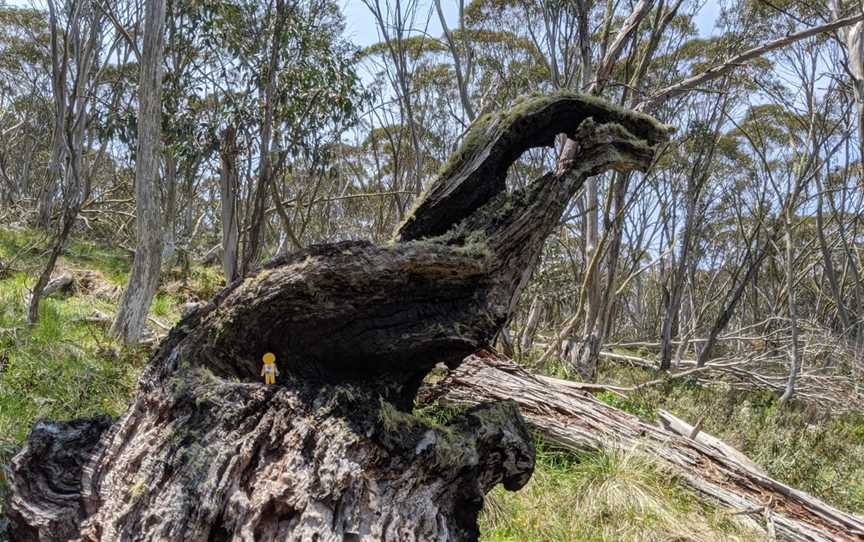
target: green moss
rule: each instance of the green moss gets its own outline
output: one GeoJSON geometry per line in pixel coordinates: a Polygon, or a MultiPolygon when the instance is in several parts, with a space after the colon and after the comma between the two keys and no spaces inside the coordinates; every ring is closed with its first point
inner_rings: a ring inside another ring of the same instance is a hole
{"type": "Polygon", "coordinates": [[[382,398],[380,399],[379,420],[384,430],[391,433],[396,432],[413,429],[417,426],[424,426],[431,427],[431,425],[411,413],[401,411],[392,404],[382,398]]]}
{"type": "Polygon", "coordinates": [[[139,478],[130,488],[129,493],[130,491],[130,496],[134,499],[136,499],[142,495],[147,488],[146,482],[142,479],[139,478]]]}
{"type": "Polygon", "coordinates": [[[427,183],[424,189],[414,200],[411,206],[395,229],[396,234],[408,223],[412,221],[418,208],[427,198],[433,189],[443,181],[451,177],[462,165],[466,160],[470,158],[498,132],[493,130],[489,127],[498,126],[499,113],[485,113],[473,121],[459,146],[448,158],[431,181],[427,183]]]}
{"type": "MultiPolygon", "coordinates": [[[[484,259],[491,260],[494,256],[488,244],[485,232],[478,230],[472,230],[464,239],[461,243],[454,246],[454,251],[459,254],[484,259]]],[[[454,234],[458,235],[460,229],[454,228],[454,234]]]]}
{"type": "Polygon", "coordinates": [[[437,464],[444,466],[460,467],[469,463],[469,459],[477,455],[474,439],[466,438],[447,427],[442,427],[436,433],[437,439],[434,450],[437,464]]]}
{"type": "Polygon", "coordinates": [[[436,463],[446,467],[460,467],[466,465],[476,453],[473,435],[463,434],[453,427],[437,423],[434,419],[407,412],[401,411],[387,401],[380,399],[379,420],[388,440],[397,441],[401,446],[414,448],[416,453],[425,453],[430,450],[434,454],[436,463]]]}
{"type": "MultiPolygon", "coordinates": [[[[501,112],[490,112],[482,115],[473,121],[465,135],[460,145],[442,166],[436,176],[436,180],[450,178],[466,160],[474,156],[476,152],[501,133],[506,127],[501,123],[506,114],[501,112]]],[[[429,186],[435,186],[435,180],[429,186]]]]}
{"type": "Polygon", "coordinates": [[[397,234],[407,224],[413,221],[417,210],[435,189],[457,174],[464,164],[475,156],[492,141],[519,132],[513,128],[519,121],[542,110],[554,103],[570,99],[578,101],[586,107],[603,111],[606,124],[620,124],[630,126],[640,125],[639,133],[652,132],[659,138],[672,131],[672,127],[663,124],[650,116],[621,107],[599,98],[570,91],[561,91],[556,93],[544,94],[535,93],[522,96],[515,100],[510,108],[495,112],[489,112],[477,118],[470,126],[457,150],[453,152],[434,178],[415,200],[413,206],[396,229],[397,234]]]}
{"type": "Polygon", "coordinates": [[[200,491],[199,484],[206,479],[212,459],[210,450],[202,446],[194,438],[187,438],[195,434],[186,429],[185,434],[187,437],[182,443],[180,447],[181,461],[182,466],[180,472],[180,477],[192,488],[197,492],[200,491]]]}

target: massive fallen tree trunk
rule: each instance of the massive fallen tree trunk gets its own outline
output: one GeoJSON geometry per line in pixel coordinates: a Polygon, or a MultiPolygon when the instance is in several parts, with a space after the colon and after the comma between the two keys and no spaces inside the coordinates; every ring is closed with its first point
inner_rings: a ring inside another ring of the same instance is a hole
{"type": "Polygon", "coordinates": [[[424,394],[427,400],[437,399],[444,404],[469,405],[511,398],[515,400],[528,423],[549,443],[574,451],[592,451],[611,448],[628,450],[637,449],[671,466],[682,482],[755,527],[763,529],[767,538],[803,542],[864,541],[864,520],[835,508],[806,493],[799,491],[769,477],[739,452],[712,437],[704,435],[669,415],[663,416],[665,428],[641,422],[637,417],[605,404],[579,388],[578,384],[533,376],[506,358],[485,351],[469,358],[424,394]]]}
{"type": "Polygon", "coordinates": [[[439,362],[455,368],[466,356],[488,344],[505,320],[569,200],[587,177],[609,169],[646,169],[667,130],[649,117],[573,94],[524,99],[510,111],[485,117],[473,125],[461,150],[455,154],[388,246],[350,242],[314,247],[271,262],[250,276],[236,282],[178,324],[151,359],[129,411],[112,425],[101,419],[39,424],[11,467],[9,507],[15,541],[91,540],[475,540],[483,495],[499,482],[515,491],[529,479],[535,458],[531,437],[512,401],[484,403],[443,428],[409,414],[420,380],[439,362]],[[506,192],[507,168],[528,148],[551,144],[561,131],[580,145],[576,158],[514,193],[506,192]],[[281,376],[276,386],[261,385],[259,360],[264,352],[275,352],[281,376]]]}

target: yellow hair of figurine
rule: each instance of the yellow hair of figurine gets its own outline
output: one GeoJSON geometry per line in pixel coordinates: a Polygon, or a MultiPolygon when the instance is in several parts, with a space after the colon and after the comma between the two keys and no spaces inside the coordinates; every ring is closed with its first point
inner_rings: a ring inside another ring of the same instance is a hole
{"type": "Polygon", "coordinates": [[[275,384],[276,376],[279,375],[279,371],[275,364],[276,357],[272,352],[268,352],[263,355],[264,366],[262,367],[261,374],[265,379],[265,384],[275,384]]]}

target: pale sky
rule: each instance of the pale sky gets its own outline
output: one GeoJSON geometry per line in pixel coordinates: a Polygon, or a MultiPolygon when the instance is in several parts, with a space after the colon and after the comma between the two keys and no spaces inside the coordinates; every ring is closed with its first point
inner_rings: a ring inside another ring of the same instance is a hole
{"type": "MultiPolygon", "coordinates": [[[[345,15],[347,24],[346,37],[360,46],[365,46],[379,41],[375,23],[368,9],[361,0],[340,0],[342,4],[342,10],[345,15]]],[[[418,30],[424,30],[436,37],[442,34],[441,28],[432,0],[417,0],[418,12],[416,23],[418,30]]],[[[714,28],[714,21],[719,11],[719,0],[707,0],[696,18],[696,23],[702,36],[710,35],[714,28]]],[[[441,0],[446,19],[451,27],[455,26],[458,14],[458,4],[453,0],[441,0]]],[[[7,5],[24,7],[34,5],[41,6],[41,2],[30,0],[5,0],[7,5]]],[[[382,4],[387,0],[381,0],[382,4]]],[[[0,4],[5,3],[0,0],[0,4]]]]}
{"type": "MultiPolygon", "coordinates": [[[[375,23],[367,7],[362,0],[342,0],[342,10],[346,18],[346,37],[360,46],[366,46],[378,41],[378,35],[375,23]]],[[[418,16],[415,24],[418,30],[424,30],[433,36],[440,37],[442,32],[434,6],[433,0],[417,0],[418,10],[418,16]]],[[[707,0],[697,16],[695,22],[701,36],[707,36],[712,34],[714,30],[714,22],[720,11],[720,5],[718,0],[707,0]]],[[[448,24],[451,28],[457,25],[458,11],[458,4],[453,0],[442,0],[442,5],[448,24]]],[[[387,0],[381,0],[382,5],[387,0]]]]}

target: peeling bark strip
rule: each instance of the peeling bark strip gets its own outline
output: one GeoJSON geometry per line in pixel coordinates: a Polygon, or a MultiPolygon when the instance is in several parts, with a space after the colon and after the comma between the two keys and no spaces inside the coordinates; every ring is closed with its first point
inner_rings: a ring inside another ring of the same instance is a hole
{"type": "Polygon", "coordinates": [[[532,439],[514,402],[500,400],[480,405],[443,427],[409,413],[420,381],[437,362],[456,368],[467,355],[486,345],[503,324],[568,201],[588,176],[610,169],[646,169],[667,129],[648,117],[615,108],[599,100],[568,94],[525,99],[511,111],[480,122],[391,245],[381,247],[359,241],[317,246],[273,261],[243,280],[235,281],[206,305],[186,316],[163,342],[140,379],[138,393],[130,409],[95,442],[78,443],[70,436],[71,426],[54,425],[54,432],[36,431],[14,463],[9,477],[15,541],[66,541],[70,532],[87,541],[146,540],[280,541],[477,540],[477,518],[486,492],[499,483],[514,491],[526,483],[535,465],[532,439]],[[506,169],[527,148],[548,143],[563,130],[580,145],[576,159],[512,195],[503,191],[506,169]],[[58,468],[74,457],[71,479],[61,487],[30,491],[48,469],[58,468]],[[260,356],[267,351],[275,353],[280,374],[278,386],[260,384],[260,356]]]}
{"type": "Polygon", "coordinates": [[[431,390],[423,390],[427,400],[434,397],[445,404],[470,405],[513,397],[529,425],[543,436],[544,441],[573,451],[593,451],[609,448],[628,450],[638,449],[670,466],[683,483],[754,526],[767,532],[774,531],[779,539],[798,542],[864,541],[864,519],[841,511],[808,494],[790,487],[769,477],[736,450],[712,437],[697,435],[691,438],[678,432],[644,423],[634,416],[607,405],[564,381],[545,378],[540,380],[504,357],[485,352],[470,357],[431,390]]]}

